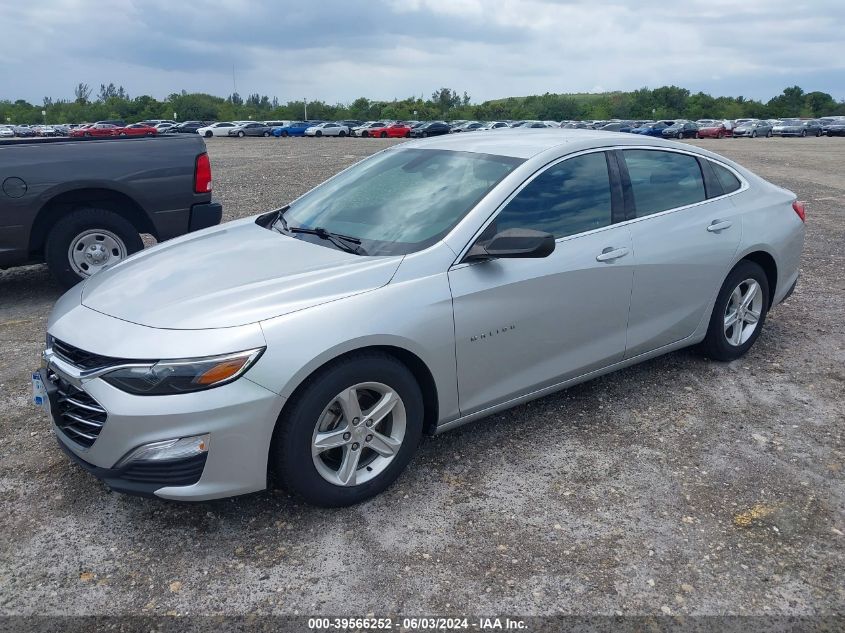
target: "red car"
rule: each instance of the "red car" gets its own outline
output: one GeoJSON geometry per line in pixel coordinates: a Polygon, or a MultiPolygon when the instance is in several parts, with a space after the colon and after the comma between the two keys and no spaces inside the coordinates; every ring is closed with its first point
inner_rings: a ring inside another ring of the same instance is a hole
{"type": "Polygon", "coordinates": [[[99,123],[97,124],[93,124],[86,127],[75,130],[76,134],[72,134],[73,136],[94,137],[111,137],[116,136],[118,132],[121,128],[112,124],[99,123]]]}
{"type": "Polygon", "coordinates": [[[129,136],[153,136],[157,135],[158,131],[156,128],[144,123],[137,123],[129,125],[122,128],[118,128],[117,134],[122,137],[129,136]]]}
{"type": "Polygon", "coordinates": [[[405,138],[410,136],[411,127],[408,125],[400,123],[396,123],[380,128],[373,128],[369,130],[369,137],[389,138],[405,138]]]}
{"type": "Polygon", "coordinates": [[[68,137],[80,137],[84,136],[84,132],[91,127],[91,124],[87,124],[70,130],[68,137]]]}
{"type": "Polygon", "coordinates": [[[727,128],[723,122],[716,122],[703,127],[699,128],[698,132],[699,138],[716,138],[733,137],[733,128],[727,128]]]}

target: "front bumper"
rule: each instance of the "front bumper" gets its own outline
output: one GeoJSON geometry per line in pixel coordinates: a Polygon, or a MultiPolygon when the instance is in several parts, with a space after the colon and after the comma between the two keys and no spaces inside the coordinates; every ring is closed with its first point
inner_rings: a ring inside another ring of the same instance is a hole
{"type": "Polygon", "coordinates": [[[178,500],[198,501],[244,494],[266,488],[268,456],[273,430],[284,401],[282,397],[254,383],[244,376],[229,384],[205,391],[169,396],[137,396],[123,392],[99,378],[83,379],[48,350],[45,354],[45,367],[39,370],[50,400],[53,429],[63,450],[79,465],[104,482],[115,491],[178,500]],[[81,390],[108,414],[93,442],[86,446],[74,434],[62,429],[68,424],[61,416],[65,410],[56,396],[57,380],[69,383],[81,390]],[[172,439],[205,435],[210,437],[206,454],[179,460],[152,462],[131,462],[119,468],[114,466],[140,446],[172,439]]]}

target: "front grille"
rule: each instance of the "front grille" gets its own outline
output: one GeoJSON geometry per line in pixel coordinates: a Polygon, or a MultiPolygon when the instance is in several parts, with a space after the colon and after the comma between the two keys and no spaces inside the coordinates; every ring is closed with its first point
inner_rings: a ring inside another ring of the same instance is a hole
{"type": "Polygon", "coordinates": [[[93,369],[126,363],[125,359],[114,358],[100,355],[85,351],[71,345],[55,338],[51,338],[50,345],[54,352],[64,360],[81,369],[93,369]]]}
{"type": "Polygon", "coordinates": [[[68,437],[75,442],[85,447],[91,447],[98,437],[107,419],[107,413],[97,401],[84,391],[59,378],[56,383],[56,405],[54,413],[54,420],[59,429],[68,437]]]}
{"type": "Polygon", "coordinates": [[[121,471],[120,478],[128,481],[157,484],[169,486],[181,486],[192,485],[198,482],[202,474],[207,458],[207,452],[192,457],[176,460],[152,460],[132,462],[121,471]]]}

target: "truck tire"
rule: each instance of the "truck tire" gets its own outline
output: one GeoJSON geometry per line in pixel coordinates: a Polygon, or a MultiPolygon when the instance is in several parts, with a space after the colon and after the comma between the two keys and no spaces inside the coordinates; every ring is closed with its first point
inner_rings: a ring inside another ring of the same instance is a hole
{"type": "Polygon", "coordinates": [[[113,211],[97,208],[82,208],[74,211],[61,218],[48,233],[45,246],[45,260],[52,275],[59,284],[68,288],[97,272],[118,262],[143,248],[143,243],[137,230],[130,222],[113,211]]]}

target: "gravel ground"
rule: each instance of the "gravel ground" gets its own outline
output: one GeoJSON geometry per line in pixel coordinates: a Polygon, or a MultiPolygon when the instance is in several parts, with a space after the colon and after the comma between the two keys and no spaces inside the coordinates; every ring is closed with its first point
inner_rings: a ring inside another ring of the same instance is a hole
{"type": "MultiPolygon", "coordinates": [[[[793,297],[771,313],[761,338],[747,357],[729,364],[712,363],[688,351],[674,353],[424,441],[408,472],[386,494],[351,509],[326,510],[307,507],[278,491],[191,506],[112,494],[61,454],[45,417],[29,405],[29,370],[37,365],[48,311],[60,293],[40,265],[0,273],[0,614],[179,614],[310,613],[345,615],[384,614],[657,614],[842,615],[845,611],[845,487],[843,481],[845,318],[844,139],[699,140],[810,201],[802,279],[793,297]]],[[[215,172],[215,189],[229,220],[280,205],[354,161],[394,142],[364,139],[212,139],[208,144],[215,172]]]]}

